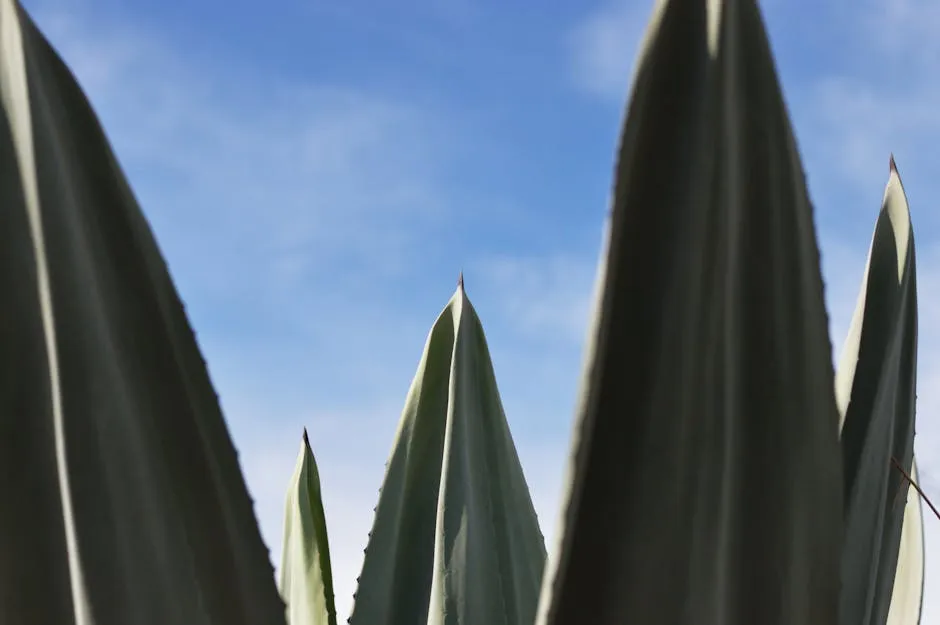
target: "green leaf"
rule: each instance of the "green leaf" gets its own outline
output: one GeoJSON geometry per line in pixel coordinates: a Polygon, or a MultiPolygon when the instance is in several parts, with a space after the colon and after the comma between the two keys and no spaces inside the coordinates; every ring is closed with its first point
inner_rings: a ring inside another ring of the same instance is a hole
{"type": "MultiPolygon", "coordinates": [[[[905,506],[896,572],[894,579],[887,625],[918,625],[921,619],[925,572],[925,546],[923,528],[922,505],[919,494],[914,486],[907,486],[907,502],[905,506]]],[[[915,482],[918,478],[915,459],[910,475],[915,482]]]]}
{"type": "Polygon", "coordinates": [[[501,403],[482,326],[463,289],[462,282],[432,328],[403,410],[379,499],[350,622],[355,625],[532,625],[545,558],[544,541],[501,403]]]}
{"type": "Polygon", "coordinates": [[[161,254],[90,105],[69,70],[15,0],[0,0],[0,355],[0,615],[1,623],[16,625],[276,625],[284,623],[284,611],[242,473],[201,354],[161,254]]]}
{"type": "Polygon", "coordinates": [[[812,208],[764,26],[755,0],[659,1],[643,44],[621,140],[583,383],[557,545],[544,579],[539,625],[756,625],[834,625],[838,619],[839,559],[842,539],[841,472],[832,362],[812,208]]]}
{"type": "Polygon", "coordinates": [[[305,429],[301,447],[286,499],[283,547],[280,574],[280,593],[287,605],[288,625],[336,625],[336,616],[328,537],[317,466],[305,429]]]}
{"type": "Polygon", "coordinates": [[[923,554],[920,503],[916,494],[912,496],[903,474],[894,465],[895,460],[906,472],[912,471],[915,422],[917,335],[917,305],[915,247],[907,199],[892,156],[888,183],[873,237],[858,302],[842,354],[836,381],[836,395],[843,420],[842,439],[846,517],[842,570],[841,621],[843,625],[885,625],[894,596],[898,597],[894,610],[897,625],[917,625],[919,618],[923,578],[923,554]],[[909,524],[903,578],[896,581],[903,524],[909,524]]]}

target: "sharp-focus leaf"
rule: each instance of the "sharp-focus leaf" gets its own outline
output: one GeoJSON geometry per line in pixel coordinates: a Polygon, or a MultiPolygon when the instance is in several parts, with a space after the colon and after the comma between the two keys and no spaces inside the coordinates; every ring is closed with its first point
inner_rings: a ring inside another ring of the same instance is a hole
{"type": "Polygon", "coordinates": [[[917,339],[917,308],[915,246],[907,200],[892,157],[882,208],[876,224],[860,294],[836,378],[836,394],[843,421],[842,438],[845,490],[845,543],[842,561],[841,625],[885,625],[894,594],[898,602],[893,608],[897,625],[916,625],[919,621],[923,568],[922,523],[919,499],[892,462],[897,461],[907,473],[913,465],[917,339]],[[909,524],[902,579],[895,579],[902,536],[902,524],[909,524]]]}
{"type": "Polygon", "coordinates": [[[286,501],[283,546],[280,573],[280,593],[287,605],[288,625],[336,625],[336,616],[328,538],[317,467],[305,429],[300,451],[291,480],[286,501]]]}
{"type": "Polygon", "coordinates": [[[658,3],[642,49],[622,137],[571,462],[569,484],[559,525],[560,543],[545,578],[538,622],[542,625],[834,625],[837,621],[842,515],[838,417],[833,390],[833,371],[812,207],[756,0],[665,1],[658,3]]]}
{"type": "Polygon", "coordinates": [[[284,613],[239,464],[203,360],[164,261],[88,101],[60,58],[15,0],[0,0],[0,306],[0,579],[0,622],[11,625],[283,625],[284,613]]]}
{"type": "Polygon", "coordinates": [[[365,557],[350,623],[356,625],[531,625],[534,619],[545,556],[544,541],[502,407],[482,326],[461,285],[433,326],[407,399],[387,468],[365,557]]]}
{"type": "MultiPolygon", "coordinates": [[[[907,486],[907,502],[905,507],[896,573],[894,580],[890,607],[887,619],[887,625],[919,625],[921,616],[925,571],[925,546],[924,542],[922,508],[920,497],[914,486],[907,486]]],[[[915,482],[918,478],[915,461],[910,475],[915,482]]]]}

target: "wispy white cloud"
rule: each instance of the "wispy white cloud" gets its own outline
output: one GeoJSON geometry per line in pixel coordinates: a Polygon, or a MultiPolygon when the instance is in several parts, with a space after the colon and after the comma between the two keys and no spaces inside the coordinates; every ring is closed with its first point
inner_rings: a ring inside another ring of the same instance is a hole
{"type": "Polygon", "coordinates": [[[195,63],[133,25],[92,24],[64,12],[49,14],[40,12],[37,18],[72,67],[89,94],[133,180],[155,228],[170,247],[169,260],[188,264],[180,279],[193,280],[203,274],[199,289],[233,289],[262,273],[270,290],[293,288],[326,263],[342,263],[346,272],[368,264],[369,270],[395,272],[410,258],[414,233],[438,226],[449,208],[433,182],[446,159],[447,127],[435,119],[434,112],[377,94],[339,85],[303,84],[195,63]],[[228,252],[221,257],[203,254],[207,236],[212,238],[212,249],[228,252]]]}
{"type": "Polygon", "coordinates": [[[575,84],[590,93],[619,103],[625,99],[641,38],[652,10],[652,2],[641,2],[626,0],[606,0],[577,24],[570,34],[568,43],[572,53],[571,73],[575,84]]]}
{"type": "Polygon", "coordinates": [[[859,13],[861,26],[865,27],[866,41],[874,44],[897,60],[901,60],[928,66],[940,62],[940,40],[936,37],[940,29],[940,5],[930,0],[870,0],[860,3],[863,8],[859,13]]]}
{"type": "Polygon", "coordinates": [[[813,113],[801,142],[812,154],[815,163],[826,163],[831,178],[823,183],[830,188],[848,185],[851,189],[848,196],[855,200],[865,197],[874,198],[868,205],[875,208],[880,197],[881,180],[886,174],[887,154],[895,153],[911,199],[915,218],[930,215],[921,208],[935,183],[931,171],[935,141],[940,138],[940,90],[914,76],[902,86],[891,88],[881,84],[879,77],[862,79],[841,75],[822,77],[813,87],[814,97],[810,100],[813,113]]]}
{"type": "Polygon", "coordinates": [[[531,257],[506,255],[483,258],[476,266],[483,280],[484,294],[497,294],[499,303],[508,319],[521,333],[544,340],[549,336],[570,344],[581,345],[591,301],[593,279],[596,269],[596,259],[587,255],[558,255],[531,257]]]}

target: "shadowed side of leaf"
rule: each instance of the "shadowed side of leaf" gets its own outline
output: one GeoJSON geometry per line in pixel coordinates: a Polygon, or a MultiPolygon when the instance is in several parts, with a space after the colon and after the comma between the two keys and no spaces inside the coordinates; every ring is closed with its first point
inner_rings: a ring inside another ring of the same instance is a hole
{"type": "Polygon", "coordinates": [[[842,514],[838,418],[813,212],[762,20],[755,0],[664,1],[658,2],[639,62],[622,137],[568,478],[568,491],[561,514],[557,555],[545,575],[538,624],[561,625],[641,623],[645,625],[834,625],[837,621],[842,514]]]}
{"type": "Polygon", "coordinates": [[[4,497],[0,521],[0,622],[13,624],[100,625],[283,625],[284,613],[239,464],[203,360],[164,261],[90,105],[66,66],[15,0],[0,0],[0,195],[0,229],[2,312],[0,331],[0,490],[4,497]]]}
{"type": "Polygon", "coordinates": [[[909,473],[913,464],[913,443],[915,427],[917,332],[917,305],[915,247],[907,200],[892,156],[882,208],[875,227],[861,291],[836,378],[836,392],[844,419],[841,439],[844,461],[846,531],[842,562],[841,624],[845,625],[885,625],[894,595],[908,607],[894,607],[895,618],[907,617],[897,625],[918,624],[923,580],[922,547],[915,542],[922,539],[920,503],[916,493],[903,497],[910,490],[902,473],[893,466],[892,457],[909,473]],[[908,531],[903,579],[896,579],[902,542],[902,524],[915,523],[908,531]]]}
{"type": "Polygon", "coordinates": [[[288,625],[337,625],[328,537],[317,466],[305,429],[300,451],[291,480],[286,499],[283,547],[280,574],[280,593],[287,605],[288,625]]]}
{"type": "Polygon", "coordinates": [[[530,625],[534,618],[545,555],[544,541],[504,413],[480,322],[461,285],[433,326],[404,408],[379,499],[350,622],[355,625],[478,625],[530,625]]]}

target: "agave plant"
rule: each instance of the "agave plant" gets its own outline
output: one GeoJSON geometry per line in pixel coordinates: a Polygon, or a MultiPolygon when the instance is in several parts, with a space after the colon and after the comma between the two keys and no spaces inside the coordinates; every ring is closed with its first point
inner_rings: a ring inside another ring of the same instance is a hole
{"type": "Polygon", "coordinates": [[[461,276],[458,288],[432,327],[402,413],[376,510],[350,621],[351,625],[473,625],[531,625],[534,619],[545,556],[544,542],[519,460],[502,407],[482,326],[465,292],[461,276]]]}
{"type": "MultiPolygon", "coordinates": [[[[349,623],[454,625],[489,623],[496,625],[530,625],[534,619],[545,556],[544,542],[500,399],[482,325],[465,292],[461,274],[457,290],[432,327],[400,420],[377,507],[349,623]]],[[[317,470],[306,434],[288,492],[280,589],[288,607],[289,625],[335,625],[328,543],[317,470]]]]}
{"type": "MultiPolygon", "coordinates": [[[[854,387],[848,364],[842,368],[837,409],[812,207],[756,0],[659,1],[643,44],[621,142],[590,344],[557,551],[544,582],[539,625],[641,623],[874,625],[885,623],[894,588],[898,623],[913,625],[917,619],[900,620],[919,599],[894,580],[904,504],[891,504],[903,471],[911,467],[916,323],[913,251],[906,206],[894,166],[873,246],[861,352],[854,387]],[[839,449],[840,407],[847,420],[839,449]]],[[[917,582],[916,557],[905,570],[917,582]]]]}
{"type": "Polygon", "coordinates": [[[331,564],[327,529],[320,491],[320,479],[316,463],[305,428],[300,450],[287,494],[279,588],[287,607],[287,621],[292,625],[336,625],[337,620],[334,599],[331,564]]]}
{"type": "Polygon", "coordinates": [[[89,104],[67,67],[15,0],[0,0],[0,290],[4,294],[0,341],[0,489],[0,622],[13,624],[98,625],[283,625],[284,613],[238,461],[196,341],[157,245],[89,104]]]}
{"type": "MultiPolygon", "coordinates": [[[[914,458],[917,311],[914,243],[907,201],[893,160],[859,301],[837,376],[833,371],[811,203],[756,0],[659,0],[642,48],[620,145],[556,554],[546,574],[544,541],[503,411],[483,330],[461,284],[432,328],[400,421],[379,499],[350,623],[354,625],[602,625],[636,622],[646,625],[917,625],[924,577],[922,522],[914,458]]],[[[278,625],[286,621],[241,472],[200,352],[161,255],[93,112],[69,70],[15,0],[0,0],[0,288],[8,302],[0,329],[0,490],[0,623],[95,625],[278,625]]],[[[288,496],[280,586],[291,625],[335,625],[329,548],[316,464],[305,435],[288,496]]]]}
{"type": "Polygon", "coordinates": [[[846,533],[842,561],[841,625],[882,625],[889,621],[893,625],[915,625],[919,622],[923,581],[923,538],[920,500],[906,476],[913,472],[913,449],[916,393],[917,310],[915,246],[907,200],[893,156],[881,211],[876,224],[858,300],[840,361],[835,387],[842,428],[846,513],[846,533]]]}

